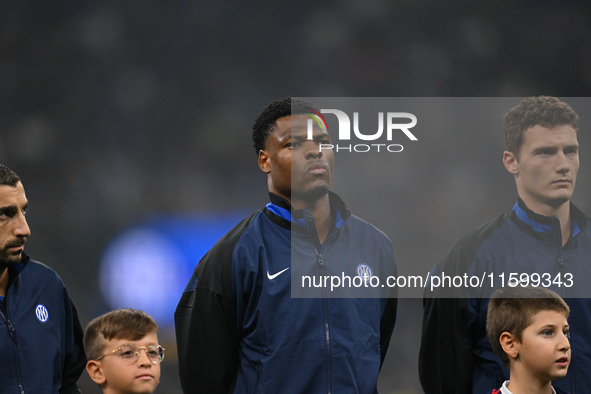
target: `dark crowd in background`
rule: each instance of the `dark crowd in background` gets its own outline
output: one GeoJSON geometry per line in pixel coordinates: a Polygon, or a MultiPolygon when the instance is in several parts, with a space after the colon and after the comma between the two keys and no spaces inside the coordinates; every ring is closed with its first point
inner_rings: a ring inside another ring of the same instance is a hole
{"type": "MultiPolygon", "coordinates": [[[[0,4],[0,161],[15,170],[23,180],[30,203],[28,218],[32,232],[26,253],[54,268],[63,278],[76,305],[83,325],[109,308],[98,286],[98,265],[105,246],[116,233],[151,214],[172,215],[259,209],[267,202],[265,177],[260,173],[250,139],[252,120],[269,101],[284,96],[453,97],[589,96],[591,85],[591,7],[584,1],[512,1],[482,2],[429,0],[294,2],[116,1],[9,1],[0,4]]],[[[413,259],[435,263],[460,234],[511,207],[515,199],[513,178],[502,168],[502,118],[496,135],[479,135],[458,125],[455,137],[440,136],[439,149],[412,159],[399,155],[394,166],[379,173],[385,183],[392,182],[395,191],[387,209],[394,219],[390,228],[382,228],[394,242],[398,261],[413,259]]],[[[382,393],[420,393],[417,375],[417,360],[422,308],[420,299],[401,300],[398,320],[379,384],[382,393]]],[[[179,393],[173,327],[162,327],[160,335],[167,352],[158,393],[179,393]]],[[[582,169],[573,201],[589,214],[591,205],[585,201],[590,173],[584,169],[588,129],[580,131],[582,169]]],[[[84,374],[81,385],[85,393],[99,393],[84,374]]]]}

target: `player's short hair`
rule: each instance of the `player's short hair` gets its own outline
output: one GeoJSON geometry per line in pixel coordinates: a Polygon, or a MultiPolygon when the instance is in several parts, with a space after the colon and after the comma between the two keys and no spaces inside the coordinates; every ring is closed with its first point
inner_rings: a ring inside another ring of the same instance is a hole
{"type": "Polygon", "coordinates": [[[13,171],[9,168],[3,164],[0,164],[0,185],[16,186],[17,183],[21,180],[19,176],[13,171]]]}
{"type": "Polygon", "coordinates": [[[563,125],[568,125],[572,126],[574,130],[578,132],[578,124],[579,118],[570,105],[554,97],[548,96],[539,96],[537,97],[530,97],[523,100],[516,106],[509,110],[504,117],[505,143],[505,149],[510,152],[518,156],[523,140],[523,136],[526,130],[537,125],[550,128],[563,125]]]}
{"type": "Polygon", "coordinates": [[[502,347],[499,340],[502,333],[507,332],[511,333],[519,341],[521,341],[523,332],[532,322],[536,314],[543,311],[554,311],[564,313],[568,319],[570,311],[568,306],[564,300],[555,292],[546,288],[540,287],[509,287],[499,289],[494,293],[489,302],[488,306],[486,328],[489,341],[494,352],[504,363],[509,368],[509,359],[502,347]]]}
{"type": "Polygon", "coordinates": [[[256,119],[252,129],[252,139],[255,150],[258,155],[260,150],[265,150],[265,145],[269,135],[274,131],[277,125],[277,120],[283,117],[298,114],[304,114],[312,112],[313,108],[312,104],[304,100],[290,97],[278,99],[271,102],[263,109],[256,119]]]}
{"type": "Polygon", "coordinates": [[[92,320],[87,326],[84,333],[83,343],[85,352],[88,360],[95,360],[102,356],[105,350],[106,342],[112,339],[119,339],[138,340],[149,334],[156,332],[158,327],[155,321],[146,313],[140,310],[130,309],[117,309],[104,314],[92,320]]]}

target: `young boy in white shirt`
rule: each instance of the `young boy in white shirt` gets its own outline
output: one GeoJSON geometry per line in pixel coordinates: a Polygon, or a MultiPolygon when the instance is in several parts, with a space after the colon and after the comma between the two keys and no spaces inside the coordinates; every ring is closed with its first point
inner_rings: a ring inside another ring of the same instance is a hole
{"type": "Polygon", "coordinates": [[[545,288],[529,287],[510,287],[497,290],[490,299],[487,316],[487,334],[493,350],[510,370],[510,380],[504,382],[501,388],[492,390],[489,394],[568,394],[551,386],[551,381],[565,376],[571,359],[568,318],[570,311],[568,306],[558,294],[545,288]]]}

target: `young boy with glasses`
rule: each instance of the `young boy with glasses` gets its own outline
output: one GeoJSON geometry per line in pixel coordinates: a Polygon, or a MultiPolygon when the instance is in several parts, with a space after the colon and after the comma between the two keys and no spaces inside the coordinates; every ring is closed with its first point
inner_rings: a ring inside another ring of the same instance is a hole
{"type": "Polygon", "coordinates": [[[83,341],[88,360],[86,367],[88,373],[92,380],[102,388],[104,394],[119,394],[123,393],[146,394],[152,394],[159,383],[160,375],[160,363],[164,357],[164,348],[158,344],[157,331],[157,324],[149,315],[142,311],[131,309],[118,309],[100,316],[91,321],[86,328],[83,341]]]}
{"type": "Polygon", "coordinates": [[[505,381],[500,389],[493,390],[490,394],[566,394],[566,392],[552,386],[552,380],[563,378],[567,372],[571,356],[569,338],[569,326],[567,322],[570,311],[568,306],[558,294],[546,288],[529,287],[501,288],[493,294],[488,307],[486,329],[493,350],[510,370],[510,380],[505,381]]]}

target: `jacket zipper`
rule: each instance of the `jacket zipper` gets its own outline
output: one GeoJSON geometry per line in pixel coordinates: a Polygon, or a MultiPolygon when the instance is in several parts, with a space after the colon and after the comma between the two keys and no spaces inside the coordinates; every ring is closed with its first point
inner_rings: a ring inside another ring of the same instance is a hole
{"type": "MultiPolygon", "coordinates": [[[[325,334],[326,352],[326,360],[327,382],[327,393],[331,394],[332,390],[332,376],[331,361],[332,357],[331,344],[331,339],[329,319],[328,306],[328,300],[325,287],[322,288],[323,296],[322,301],[323,305],[324,323],[325,334]]],[[[326,268],[324,262],[320,253],[315,247],[318,263],[320,267],[321,277],[326,273],[326,268]]]]}
{"type": "Polygon", "coordinates": [[[15,356],[16,360],[16,366],[18,383],[20,394],[25,394],[24,388],[22,382],[20,367],[20,362],[19,358],[17,344],[18,346],[18,340],[16,336],[16,331],[9,318],[8,317],[8,311],[6,307],[6,297],[3,304],[0,308],[0,314],[6,323],[9,331],[9,333],[14,345],[15,356]]]}
{"type": "MultiPolygon", "coordinates": [[[[326,351],[327,394],[332,394],[332,373],[331,362],[332,358],[330,326],[328,306],[328,298],[325,287],[322,287],[322,299],[324,319],[324,328],[326,351]]],[[[326,267],[321,254],[322,246],[320,243],[314,220],[310,212],[304,212],[305,223],[309,234],[312,239],[318,265],[321,276],[323,276],[326,272],[326,267]]],[[[334,234],[329,234],[325,240],[325,242],[334,234]]]]}

